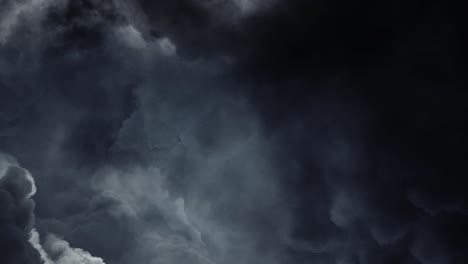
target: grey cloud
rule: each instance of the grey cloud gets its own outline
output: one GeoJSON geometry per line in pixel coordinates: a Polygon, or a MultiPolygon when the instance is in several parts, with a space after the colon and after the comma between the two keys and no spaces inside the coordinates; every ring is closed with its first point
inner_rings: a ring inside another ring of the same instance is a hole
{"type": "MultiPolygon", "coordinates": [[[[92,256],[91,254],[79,248],[71,248],[68,242],[52,234],[48,234],[42,246],[37,246],[37,248],[41,253],[42,261],[46,264],[106,264],[101,258],[92,256]]],[[[33,242],[33,243],[40,242],[37,232],[36,232],[35,236],[37,236],[33,242]]]]}
{"type": "MultiPolygon", "coordinates": [[[[452,8],[429,5],[419,14],[415,5],[404,2],[409,12],[386,3],[370,7],[365,3],[309,1],[111,1],[80,0],[74,1],[1,1],[0,22],[0,148],[14,155],[34,174],[39,191],[36,195],[36,230],[30,239],[39,246],[39,232],[44,238],[36,253],[27,242],[32,223],[32,180],[22,168],[2,169],[2,189],[1,209],[21,208],[1,219],[14,229],[6,229],[24,250],[21,256],[61,261],[84,258],[100,262],[79,249],[83,248],[110,263],[423,263],[464,263],[466,245],[456,230],[465,230],[466,198],[463,182],[464,131],[465,96],[446,87],[456,87],[464,82],[458,79],[456,48],[449,41],[458,37],[451,25],[452,8]],[[19,221],[10,221],[17,212],[19,221]],[[403,22],[395,25],[395,16],[403,22]],[[442,26],[432,28],[438,20],[442,26]]],[[[4,157],[4,164],[17,164],[4,157]]]]}
{"type": "Polygon", "coordinates": [[[34,184],[28,171],[19,166],[15,159],[10,156],[0,153],[0,231],[1,235],[0,248],[0,262],[8,264],[27,264],[40,263],[39,255],[28,241],[30,232],[34,224],[34,201],[30,198],[35,190],[34,184]]]}
{"type": "Polygon", "coordinates": [[[32,198],[36,191],[35,183],[33,178],[26,169],[22,168],[13,157],[0,152],[0,209],[2,217],[0,219],[0,231],[2,235],[2,240],[0,244],[0,260],[4,263],[8,263],[17,264],[21,263],[28,264],[38,263],[49,264],[104,264],[103,260],[92,256],[84,250],[70,247],[69,243],[59,238],[52,234],[48,234],[45,243],[41,244],[39,234],[34,228],[34,202],[32,198]]]}

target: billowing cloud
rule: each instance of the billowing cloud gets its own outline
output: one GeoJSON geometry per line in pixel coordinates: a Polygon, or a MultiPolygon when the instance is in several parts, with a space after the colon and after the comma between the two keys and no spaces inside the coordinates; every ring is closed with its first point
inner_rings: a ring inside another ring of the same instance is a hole
{"type": "Polygon", "coordinates": [[[15,263],[27,264],[40,263],[39,254],[34,249],[28,241],[30,232],[34,224],[34,202],[31,198],[35,191],[34,181],[32,181],[28,171],[22,168],[13,157],[0,152],[0,232],[1,236],[0,247],[0,262],[8,264],[17,264],[15,263]]]}
{"type": "Polygon", "coordinates": [[[15,156],[21,164],[7,154],[0,157],[0,263],[106,263],[110,264],[239,263],[271,264],[298,263],[409,263],[413,264],[466,263],[468,248],[462,234],[466,227],[466,101],[464,64],[461,47],[466,46],[457,24],[464,19],[457,6],[443,3],[421,5],[399,1],[374,4],[341,1],[171,0],[71,0],[67,1],[11,0],[0,1],[0,149],[15,156]]]}
{"type": "Polygon", "coordinates": [[[34,202],[32,198],[36,191],[36,187],[32,176],[26,169],[22,168],[14,158],[6,154],[0,153],[0,210],[1,214],[0,229],[2,236],[0,251],[0,259],[2,263],[13,264],[21,263],[28,264],[38,263],[49,264],[105,264],[101,258],[94,257],[84,250],[70,247],[69,243],[52,234],[48,234],[45,242],[42,246],[38,233],[34,228],[34,202]]]}
{"type": "Polygon", "coordinates": [[[30,242],[36,249],[40,253],[41,259],[44,264],[106,264],[101,258],[92,256],[91,254],[79,248],[71,248],[68,242],[52,234],[48,234],[44,242],[41,244],[40,238],[38,233],[36,230],[32,230],[30,242]]]}

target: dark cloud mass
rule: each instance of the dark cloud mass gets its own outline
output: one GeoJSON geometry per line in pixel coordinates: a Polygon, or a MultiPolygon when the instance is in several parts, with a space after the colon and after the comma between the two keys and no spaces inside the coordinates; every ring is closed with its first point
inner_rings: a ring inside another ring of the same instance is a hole
{"type": "Polygon", "coordinates": [[[0,233],[2,239],[0,245],[1,254],[0,259],[2,263],[40,263],[39,255],[28,241],[30,231],[34,222],[34,213],[33,215],[34,203],[29,197],[35,192],[34,182],[32,182],[28,172],[19,166],[12,157],[0,153],[0,208],[2,213],[0,219],[0,233]]]}
{"type": "Polygon", "coordinates": [[[369,1],[197,0],[0,0],[0,264],[154,264],[267,264],[313,263],[348,264],[468,264],[468,214],[466,188],[467,132],[466,51],[465,20],[462,5],[445,1],[395,1],[374,3],[369,1]]]}

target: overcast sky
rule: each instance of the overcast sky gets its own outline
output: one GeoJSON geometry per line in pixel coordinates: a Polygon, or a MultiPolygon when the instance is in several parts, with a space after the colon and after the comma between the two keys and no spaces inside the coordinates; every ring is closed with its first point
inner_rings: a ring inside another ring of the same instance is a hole
{"type": "Polygon", "coordinates": [[[466,20],[463,8],[447,1],[394,1],[222,0],[0,0],[0,264],[393,264],[468,264],[467,153],[467,120],[466,37],[460,25],[466,20]]]}

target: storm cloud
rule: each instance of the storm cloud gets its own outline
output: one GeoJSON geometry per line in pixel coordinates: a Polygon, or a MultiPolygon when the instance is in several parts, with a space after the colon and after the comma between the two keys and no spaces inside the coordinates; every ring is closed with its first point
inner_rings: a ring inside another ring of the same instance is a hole
{"type": "Polygon", "coordinates": [[[467,103],[464,51],[465,42],[460,25],[465,19],[459,6],[437,1],[397,1],[381,3],[333,1],[177,0],[173,1],[119,0],[0,0],[0,151],[0,179],[0,263],[94,263],[178,263],[257,263],[408,263],[415,264],[464,263],[468,260],[466,191],[466,125],[467,103]]]}

